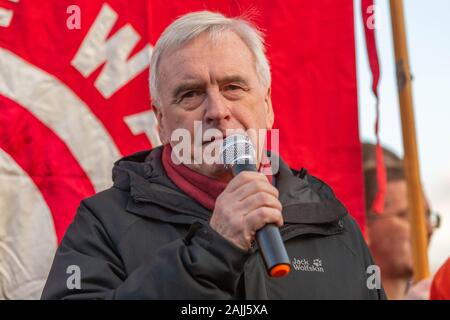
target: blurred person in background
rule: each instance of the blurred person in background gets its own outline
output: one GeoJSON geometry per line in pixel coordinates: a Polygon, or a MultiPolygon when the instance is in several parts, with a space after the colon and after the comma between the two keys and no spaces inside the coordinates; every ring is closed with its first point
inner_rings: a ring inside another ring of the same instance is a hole
{"type": "MultiPolygon", "coordinates": [[[[402,160],[390,150],[383,148],[384,159],[386,170],[387,182],[384,211],[382,214],[376,214],[371,209],[377,190],[376,163],[376,146],[365,142],[362,146],[363,152],[363,166],[365,186],[367,233],[367,242],[376,264],[380,267],[383,286],[389,299],[428,299],[431,279],[426,279],[413,285],[412,281],[413,273],[413,263],[411,239],[410,235],[409,208],[407,194],[407,187],[402,160]]],[[[440,216],[430,209],[428,202],[425,197],[425,211],[427,218],[427,232],[429,244],[434,229],[440,226],[440,216]]]]}

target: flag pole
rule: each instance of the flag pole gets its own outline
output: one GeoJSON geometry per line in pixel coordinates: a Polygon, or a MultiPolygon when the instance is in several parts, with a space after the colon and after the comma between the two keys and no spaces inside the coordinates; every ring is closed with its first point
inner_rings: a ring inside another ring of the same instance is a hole
{"type": "Polygon", "coordinates": [[[410,219],[412,248],[414,268],[414,280],[417,281],[430,277],[427,253],[427,237],[424,200],[420,178],[419,164],[416,137],[412,92],[411,77],[407,47],[406,33],[403,6],[403,0],[390,0],[390,5],[393,39],[394,45],[397,79],[398,92],[400,108],[404,151],[404,160],[405,174],[408,187],[408,201],[410,208],[410,219]]]}

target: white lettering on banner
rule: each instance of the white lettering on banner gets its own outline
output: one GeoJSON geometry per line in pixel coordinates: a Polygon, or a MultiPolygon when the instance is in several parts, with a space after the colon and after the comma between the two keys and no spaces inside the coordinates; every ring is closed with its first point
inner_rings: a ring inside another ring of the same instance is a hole
{"type": "MultiPolygon", "coordinates": [[[[0,27],[9,27],[10,24],[14,14],[15,13],[11,10],[3,8],[0,7],[0,27]]],[[[11,2],[17,3],[20,1],[18,0],[8,0],[11,2]]]]}
{"type": "Polygon", "coordinates": [[[3,8],[0,8],[0,27],[7,27],[9,26],[13,16],[13,12],[14,11],[3,8]]]}
{"type": "Polygon", "coordinates": [[[152,47],[147,45],[127,61],[128,58],[133,49],[139,41],[140,37],[133,27],[129,23],[124,26],[107,40],[106,39],[118,18],[118,14],[108,5],[104,4],[71,63],[82,75],[86,78],[105,62],[105,65],[95,82],[95,86],[105,98],[109,98],[129,81],[135,77],[149,66],[152,47]]]}
{"type": "Polygon", "coordinates": [[[133,134],[133,135],[137,135],[143,133],[147,136],[151,143],[153,148],[161,144],[160,138],[157,129],[157,120],[155,114],[153,110],[148,110],[150,111],[146,111],[124,117],[124,121],[128,126],[133,134]]]}

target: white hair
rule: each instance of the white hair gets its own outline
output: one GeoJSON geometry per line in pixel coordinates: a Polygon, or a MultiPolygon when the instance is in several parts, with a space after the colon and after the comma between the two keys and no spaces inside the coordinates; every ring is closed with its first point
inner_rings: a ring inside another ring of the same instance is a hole
{"type": "Polygon", "coordinates": [[[158,106],[161,103],[158,91],[158,65],[162,54],[166,51],[180,48],[203,33],[208,33],[212,39],[216,39],[221,34],[227,31],[231,31],[240,37],[250,50],[255,60],[255,70],[260,82],[264,86],[269,86],[271,82],[271,76],[269,63],[265,54],[264,39],[263,34],[250,23],[245,20],[238,18],[228,18],[221,14],[208,11],[200,11],[187,14],[180,17],[167,27],[158,40],[153,50],[150,63],[150,91],[154,105],[158,106]]]}

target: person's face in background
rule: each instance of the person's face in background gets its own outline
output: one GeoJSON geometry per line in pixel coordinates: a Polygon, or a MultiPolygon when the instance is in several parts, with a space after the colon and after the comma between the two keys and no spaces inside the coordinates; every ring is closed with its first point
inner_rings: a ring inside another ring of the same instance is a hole
{"type": "MultiPolygon", "coordinates": [[[[383,214],[375,216],[373,219],[368,219],[368,244],[376,264],[381,268],[382,275],[389,277],[411,277],[413,273],[413,263],[409,219],[409,213],[407,193],[407,185],[405,180],[398,180],[394,181],[388,181],[387,186],[385,202],[385,210],[383,214]]],[[[428,244],[433,231],[429,218],[430,210],[427,202],[425,199],[425,211],[427,215],[427,224],[428,244]]]]}

